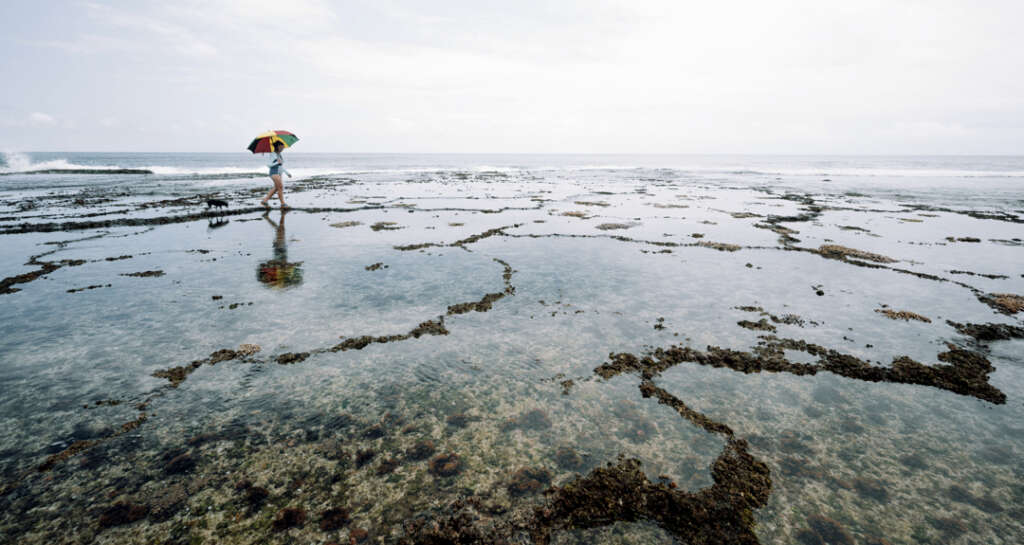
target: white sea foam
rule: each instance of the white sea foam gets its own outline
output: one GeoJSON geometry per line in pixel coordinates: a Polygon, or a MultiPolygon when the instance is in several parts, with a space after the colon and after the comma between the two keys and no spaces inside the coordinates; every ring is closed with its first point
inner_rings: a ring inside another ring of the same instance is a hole
{"type": "Polygon", "coordinates": [[[6,167],[0,167],[0,172],[5,173],[10,173],[58,170],[106,170],[120,168],[116,166],[81,165],[70,163],[65,159],[58,159],[34,163],[29,156],[23,153],[10,151],[4,151],[2,153],[6,167]]]}
{"type": "Polygon", "coordinates": [[[251,174],[257,170],[257,167],[250,168],[223,166],[225,167],[175,167],[169,166],[156,165],[152,166],[131,167],[144,170],[148,170],[154,174],[171,176],[176,175],[212,175],[251,174]]]}

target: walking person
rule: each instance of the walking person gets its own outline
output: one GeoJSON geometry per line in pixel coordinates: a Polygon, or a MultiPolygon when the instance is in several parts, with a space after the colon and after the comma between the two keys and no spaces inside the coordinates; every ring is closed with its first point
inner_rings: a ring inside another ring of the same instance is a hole
{"type": "Polygon", "coordinates": [[[270,208],[268,201],[276,193],[279,199],[281,208],[284,209],[289,208],[284,199],[283,192],[283,183],[281,175],[282,172],[286,173],[291,178],[291,174],[282,166],[284,162],[281,153],[286,146],[284,142],[278,140],[273,143],[273,151],[269,165],[269,174],[273,182],[274,186],[266,196],[261,200],[261,204],[266,208],[270,208]]]}

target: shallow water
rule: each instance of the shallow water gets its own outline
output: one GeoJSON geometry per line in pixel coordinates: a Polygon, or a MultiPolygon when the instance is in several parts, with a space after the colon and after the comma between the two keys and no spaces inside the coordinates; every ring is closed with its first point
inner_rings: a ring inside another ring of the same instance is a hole
{"type": "MultiPolygon", "coordinates": [[[[0,180],[0,235],[10,293],[4,293],[0,413],[1,537],[20,543],[198,543],[326,542],[365,538],[372,542],[430,542],[442,533],[452,542],[673,543],[698,538],[680,527],[716,528],[681,511],[665,514],[605,505],[609,497],[694,501],[743,521],[731,530],[763,542],[1017,543],[1024,537],[1024,404],[1024,340],[974,340],[949,323],[1022,325],[1020,316],[983,303],[990,294],[1024,294],[1019,180],[1009,159],[989,164],[938,160],[799,162],[733,159],[672,169],[636,158],[571,159],[429,158],[349,158],[350,164],[317,157],[314,171],[286,183],[291,212],[253,210],[266,181],[243,175],[245,163],[178,163],[153,175],[6,173],[0,180]],[[961,353],[988,359],[994,369],[960,387],[930,378],[878,383],[828,372],[744,372],[738,362],[677,361],[663,369],[595,373],[615,353],[643,354],[672,345],[753,353],[770,362],[773,345],[788,362],[825,366],[824,350],[880,368],[903,356],[934,367],[961,353]],[[717,483],[711,469],[737,447],[771,470],[766,499],[747,510],[737,495],[709,496],[717,483]],[[564,511],[568,493],[610,471],[625,483],[624,462],[636,458],[648,483],[625,484],[618,496],[594,492],[577,510],[564,511]],[[714,423],[704,424],[651,392],[652,386],[714,423]],[[205,197],[229,199],[229,209],[206,211],[205,197]],[[871,254],[834,254],[828,244],[871,254]],[[337,520],[325,515],[331,507],[347,512],[337,520]]],[[[137,168],[170,158],[70,157],[69,163],[137,168]]]]}

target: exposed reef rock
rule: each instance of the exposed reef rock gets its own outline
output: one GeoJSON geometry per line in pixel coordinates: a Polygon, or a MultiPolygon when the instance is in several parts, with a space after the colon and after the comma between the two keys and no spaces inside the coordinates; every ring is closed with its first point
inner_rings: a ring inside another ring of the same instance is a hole
{"type": "Polygon", "coordinates": [[[612,223],[603,223],[595,226],[596,229],[601,230],[613,230],[628,229],[634,226],[634,224],[612,223]]]}
{"type": "MultiPolygon", "coordinates": [[[[157,378],[164,378],[170,381],[172,387],[178,387],[192,372],[206,364],[213,365],[225,361],[248,356],[245,354],[229,349],[222,349],[212,353],[208,358],[200,360],[195,360],[186,365],[156,371],[151,375],[157,378]]],[[[246,351],[249,351],[254,345],[242,345],[247,346],[246,351]]]]}
{"type": "Polygon", "coordinates": [[[816,252],[827,258],[846,261],[850,258],[854,258],[879,263],[895,263],[897,260],[882,255],[837,245],[832,245],[821,245],[816,252]]]}
{"type": "Polygon", "coordinates": [[[373,343],[385,343],[406,340],[410,338],[419,338],[424,335],[446,335],[450,332],[444,327],[444,322],[443,317],[439,317],[436,321],[429,320],[420,324],[408,333],[400,335],[378,336],[380,337],[366,336],[346,339],[342,342],[328,349],[333,352],[349,350],[360,350],[373,343]]]}
{"type": "Polygon", "coordinates": [[[776,331],[776,327],[769,323],[766,319],[763,318],[756,322],[745,320],[737,322],[738,325],[747,329],[774,332],[776,331]]]}
{"type": "Polygon", "coordinates": [[[310,352],[302,352],[298,353],[285,353],[278,356],[275,361],[279,364],[288,364],[299,363],[305,360],[310,356],[310,352]]]}
{"type": "Polygon", "coordinates": [[[596,469],[589,474],[552,491],[548,505],[538,509],[534,539],[539,543],[545,543],[553,528],[589,528],[605,525],[614,520],[631,521],[648,520],[657,524],[672,534],[682,542],[714,544],[750,544],[759,543],[752,530],[752,510],[766,505],[771,485],[770,472],[767,466],[748,455],[746,441],[732,439],[710,469],[715,485],[694,493],[676,490],[663,483],[651,483],[642,471],[640,461],[633,459],[620,459],[618,464],[596,469]]]}
{"type": "Polygon", "coordinates": [[[913,320],[919,321],[927,323],[931,323],[931,319],[913,312],[904,310],[898,311],[886,308],[884,309],[875,309],[875,312],[882,314],[891,319],[908,321],[913,320]]]}
{"type": "Polygon", "coordinates": [[[960,333],[972,337],[977,340],[985,342],[989,341],[1006,340],[1024,338],[1024,328],[1017,326],[1006,324],[989,323],[987,324],[963,324],[947,320],[947,324],[956,329],[960,333]]]}
{"type": "Polygon", "coordinates": [[[120,276],[133,277],[157,277],[164,276],[165,273],[161,270],[148,270],[150,271],[145,271],[129,273],[124,273],[120,276]]]}
{"type": "Polygon", "coordinates": [[[652,378],[667,368],[686,362],[715,367],[725,367],[745,373],[768,372],[785,372],[797,375],[813,375],[820,371],[827,371],[849,378],[874,382],[888,382],[930,386],[1000,404],[1006,403],[1006,395],[988,382],[988,377],[995,369],[987,359],[980,354],[948,344],[948,351],[939,354],[938,359],[949,365],[924,365],[905,356],[896,357],[890,367],[878,367],[853,356],[802,341],[767,337],[752,353],[710,346],[704,352],[688,347],[676,346],[655,349],[641,358],[627,353],[610,354],[610,361],[595,369],[596,373],[606,379],[624,372],[638,372],[646,378],[652,378]],[[798,350],[819,357],[818,364],[794,363],[785,358],[784,349],[798,350]]]}
{"type": "Polygon", "coordinates": [[[20,288],[14,288],[13,284],[28,283],[54,271],[62,267],[60,264],[45,262],[39,262],[40,269],[26,273],[5,278],[0,281],[0,294],[10,294],[20,291],[20,288]]]}
{"type": "Polygon", "coordinates": [[[400,246],[395,246],[394,249],[402,251],[408,251],[432,247],[459,247],[465,249],[466,245],[474,243],[480,240],[494,236],[505,235],[505,230],[519,227],[523,224],[513,224],[513,225],[490,229],[481,233],[465,238],[449,244],[437,243],[423,243],[400,246]]]}
{"type": "Polygon", "coordinates": [[[375,223],[371,226],[372,231],[391,230],[398,230],[404,227],[398,226],[396,222],[386,221],[382,221],[375,223]]]}
{"type": "Polygon", "coordinates": [[[734,252],[742,249],[742,246],[726,243],[707,241],[701,241],[697,243],[696,242],[696,246],[704,247],[726,252],[734,252]]]}
{"type": "Polygon", "coordinates": [[[1006,293],[995,293],[984,295],[978,295],[978,299],[989,306],[1001,313],[1010,315],[1015,314],[1024,310],[1024,296],[1006,293]]]}
{"type": "Polygon", "coordinates": [[[557,531],[603,527],[618,521],[650,521],[665,529],[681,542],[713,545],[756,544],[758,540],[752,529],[754,524],[752,511],[766,505],[771,486],[770,469],[747,453],[746,441],[730,438],[723,452],[711,467],[714,485],[694,493],[679,490],[663,482],[653,483],[646,477],[639,460],[620,457],[617,463],[595,469],[588,474],[546,492],[547,499],[539,505],[489,523],[476,516],[469,502],[456,501],[445,508],[449,514],[430,520],[410,520],[405,525],[406,535],[398,542],[404,544],[444,543],[449,544],[485,544],[518,542],[549,543],[557,531]]]}

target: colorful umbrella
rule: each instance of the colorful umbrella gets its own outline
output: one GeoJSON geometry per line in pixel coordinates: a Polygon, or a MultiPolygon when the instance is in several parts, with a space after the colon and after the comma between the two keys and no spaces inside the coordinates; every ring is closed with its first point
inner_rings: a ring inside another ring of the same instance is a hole
{"type": "Polygon", "coordinates": [[[290,132],[282,130],[271,130],[255,137],[247,148],[253,153],[271,153],[273,150],[273,144],[279,141],[284,143],[285,147],[289,147],[299,140],[297,136],[290,132]]]}

